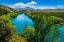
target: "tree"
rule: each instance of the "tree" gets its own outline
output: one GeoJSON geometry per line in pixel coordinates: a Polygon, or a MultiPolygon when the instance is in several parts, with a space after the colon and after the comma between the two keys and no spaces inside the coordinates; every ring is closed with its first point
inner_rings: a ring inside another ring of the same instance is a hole
{"type": "MultiPolygon", "coordinates": [[[[35,22],[34,26],[36,33],[35,37],[36,35],[36,42],[41,42],[41,36],[43,39],[42,42],[44,41],[44,36],[43,38],[41,32],[42,33],[43,33],[42,30],[46,22],[46,17],[42,14],[36,14],[35,16],[34,14],[33,21],[35,22]]],[[[46,31],[45,30],[45,32],[46,32],[46,31]]]]}
{"type": "MultiPolygon", "coordinates": [[[[55,23],[56,20],[58,22],[57,20],[58,18],[54,16],[48,17],[46,19],[45,27],[43,29],[41,29],[41,35],[43,36],[41,37],[41,42],[45,42],[45,36],[48,41],[47,42],[49,41],[49,42],[58,42],[60,39],[59,39],[59,36],[60,36],[60,31],[58,30],[59,28],[58,27],[52,27],[55,26],[56,23],[55,23]],[[57,18],[57,19],[54,18],[57,18]],[[47,37],[46,36],[47,36],[47,37]],[[48,37],[49,37],[49,38],[48,37]],[[48,38],[48,39],[47,39],[48,38]],[[44,41],[43,41],[44,40],[44,41]]],[[[61,21],[60,19],[59,21],[61,21]]],[[[59,22],[60,23],[60,22],[59,22]]]]}
{"type": "Polygon", "coordinates": [[[8,13],[7,9],[6,9],[4,14],[7,15],[8,13]]]}
{"type": "Polygon", "coordinates": [[[28,40],[29,42],[35,39],[34,36],[35,38],[35,28],[31,27],[27,27],[29,28],[24,29],[22,34],[24,38],[25,37],[29,39],[28,40]]]}
{"type": "Polygon", "coordinates": [[[64,20],[61,18],[53,16],[50,16],[49,19],[53,21],[55,25],[56,24],[64,22],[64,20]]]}
{"type": "MultiPolygon", "coordinates": [[[[58,28],[55,28],[51,30],[50,31],[51,27],[54,28],[52,26],[56,24],[55,20],[56,21],[59,23],[61,23],[57,21],[58,19],[58,18],[53,16],[49,17],[47,17],[42,14],[36,14],[35,16],[34,14],[33,21],[35,22],[34,26],[36,33],[36,42],[44,42],[46,35],[48,35],[48,33],[50,33],[49,36],[52,36],[50,35],[52,31],[52,34],[54,32],[54,35],[52,37],[54,36],[55,37],[50,39],[55,39],[53,38],[60,36],[58,35],[55,36],[56,33],[60,33],[59,32],[58,28]],[[53,31],[53,30],[54,30],[55,31],[53,31]]],[[[59,20],[60,21],[63,19],[59,20]]],[[[57,37],[57,39],[58,39],[58,38],[57,37]]]]}
{"type": "Polygon", "coordinates": [[[0,19],[0,42],[9,42],[10,38],[11,39],[13,32],[13,30],[10,25],[8,25],[2,21],[0,19]]]}
{"type": "Polygon", "coordinates": [[[49,42],[59,42],[60,39],[59,36],[60,36],[60,31],[58,30],[58,27],[55,27],[54,28],[52,26],[55,26],[56,24],[63,22],[63,19],[60,18],[58,17],[55,17],[55,16],[49,16],[49,17],[48,16],[47,17],[43,15],[42,13],[36,13],[30,16],[30,15],[27,16],[31,17],[33,20],[34,21],[34,28],[35,28],[35,38],[37,39],[35,40],[36,42],[48,42],[49,41],[49,42]],[[46,39],[47,41],[45,41],[46,39]],[[47,37],[49,37],[47,38],[47,37]],[[47,40],[48,39],[48,40],[47,40]]]}

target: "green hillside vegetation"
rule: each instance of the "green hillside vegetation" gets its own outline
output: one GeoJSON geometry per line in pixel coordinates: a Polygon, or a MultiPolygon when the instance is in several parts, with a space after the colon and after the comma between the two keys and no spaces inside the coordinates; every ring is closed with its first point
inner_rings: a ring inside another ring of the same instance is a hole
{"type": "Polygon", "coordinates": [[[25,11],[26,14],[25,15],[29,16],[33,21],[34,22],[34,27],[29,27],[28,24],[25,25],[25,28],[23,29],[22,34],[16,34],[16,28],[13,23],[11,22],[11,20],[13,17],[16,17],[19,14],[19,12],[14,10],[14,9],[11,9],[10,7],[4,6],[2,5],[0,6],[0,9],[2,9],[0,10],[1,13],[0,13],[0,42],[59,42],[60,40],[59,36],[60,36],[60,31],[58,30],[58,27],[52,27],[55,26],[56,24],[63,23],[64,24],[64,17],[63,17],[64,13],[63,12],[42,12],[41,11],[39,12],[37,11],[37,12],[33,11],[32,12],[31,11],[28,11],[29,12],[25,11]],[[59,15],[59,14],[62,14],[62,15],[59,15]],[[2,10],[2,11],[1,10],[2,10]]]}
{"type": "MultiPolygon", "coordinates": [[[[47,16],[54,16],[59,17],[64,19],[64,10],[33,10],[31,11],[25,11],[25,14],[27,12],[31,14],[31,16],[35,14],[43,14],[47,16]]],[[[20,12],[22,12],[21,10],[20,12]]]]}
{"type": "Polygon", "coordinates": [[[27,40],[19,35],[18,36],[15,32],[16,28],[11,21],[12,17],[15,17],[19,14],[18,11],[16,11],[13,9],[9,7],[2,5],[0,5],[0,42],[27,42],[27,40]],[[8,8],[8,9],[7,10],[7,8],[8,8]],[[10,11],[9,12],[9,10],[10,10],[10,11]]]}
{"type": "Polygon", "coordinates": [[[2,16],[0,16],[0,20],[2,20],[0,21],[1,23],[0,26],[1,28],[4,28],[1,26],[1,24],[4,26],[5,26],[5,27],[4,27],[5,29],[3,29],[3,31],[0,29],[1,32],[0,35],[3,35],[1,36],[2,38],[0,39],[1,42],[1,39],[2,39],[2,42],[7,42],[7,41],[10,42],[11,41],[11,42],[22,42],[23,41],[23,42],[27,42],[27,40],[25,38],[23,38],[20,36],[18,35],[15,32],[16,29],[15,28],[17,28],[13,25],[13,23],[11,22],[12,17],[14,17],[17,16],[17,13],[9,13],[8,15],[2,15],[2,16]],[[10,32],[12,35],[8,34],[9,36],[8,41],[7,38],[8,37],[7,34],[4,33],[7,33],[10,32]],[[8,28],[6,27],[6,24],[9,26],[8,28]],[[8,31],[6,31],[7,29],[8,31]],[[13,30],[12,32],[11,30],[13,30]],[[4,36],[5,34],[6,36],[4,36]],[[4,40],[2,38],[4,38],[4,40]],[[1,22],[1,21],[3,21],[1,22]],[[2,22],[3,22],[3,23],[2,22]],[[4,24],[5,24],[5,25],[4,24]],[[2,33],[2,34],[1,34],[2,33]],[[3,37],[4,36],[4,37],[3,37]],[[5,38],[4,37],[5,37],[5,38]],[[6,40],[5,40],[6,39],[6,40]]]}
{"type": "Polygon", "coordinates": [[[0,42],[9,42],[11,38],[14,31],[12,27],[9,25],[0,20],[0,42]]]}
{"type": "Polygon", "coordinates": [[[14,34],[13,35],[10,41],[11,42],[28,42],[26,38],[21,37],[20,35],[14,34]]]}
{"type": "Polygon", "coordinates": [[[28,41],[24,38],[16,34],[15,35],[15,31],[12,26],[7,24],[0,20],[0,42],[26,42],[28,41]]]}
{"type": "MultiPolygon", "coordinates": [[[[34,22],[35,22],[34,26],[35,30],[35,38],[34,36],[35,40],[33,41],[38,42],[59,42],[60,40],[59,36],[60,34],[60,30],[59,32],[58,27],[54,27],[53,29],[53,26],[60,23],[64,23],[64,20],[63,19],[59,17],[53,16],[49,15],[51,16],[47,16],[44,14],[39,12],[38,14],[38,12],[34,14],[32,14],[29,12],[27,12],[26,15],[30,17],[30,19],[31,17],[34,22]],[[50,37],[45,37],[48,36],[50,37]]],[[[33,39],[32,38],[32,40],[33,40],[33,39]]]]}
{"type": "Polygon", "coordinates": [[[1,5],[0,6],[0,15],[6,14],[5,15],[8,13],[10,13],[19,12],[15,10],[14,9],[7,6],[1,5]]]}

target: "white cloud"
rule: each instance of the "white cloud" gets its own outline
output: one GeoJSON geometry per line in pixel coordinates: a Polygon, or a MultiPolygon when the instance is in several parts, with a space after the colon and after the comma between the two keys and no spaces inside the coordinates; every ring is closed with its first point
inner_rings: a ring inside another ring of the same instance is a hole
{"type": "Polygon", "coordinates": [[[60,5],[57,6],[60,7],[60,5]]]}
{"type": "Polygon", "coordinates": [[[43,7],[45,6],[39,7],[37,8],[40,9],[64,9],[64,5],[58,5],[54,7],[53,6],[47,7],[49,6],[43,7]]]}
{"type": "Polygon", "coordinates": [[[57,8],[62,9],[64,9],[64,5],[58,5],[57,8]]]}
{"type": "Polygon", "coordinates": [[[29,2],[25,4],[22,2],[14,4],[12,7],[20,8],[29,7],[34,7],[35,4],[38,4],[34,1],[30,1],[32,2],[29,2]]]}
{"type": "Polygon", "coordinates": [[[23,13],[21,17],[21,15],[17,16],[17,20],[21,21],[25,19],[25,15],[23,13]]]}
{"type": "Polygon", "coordinates": [[[38,3],[34,1],[30,1],[32,2],[29,2],[25,4],[22,2],[14,4],[11,6],[9,7],[16,8],[20,8],[31,7],[35,9],[64,9],[64,5],[60,5],[54,6],[43,6],[43,4],[41,8],[41,6],[35,7],[34,5],[38,3]]]}

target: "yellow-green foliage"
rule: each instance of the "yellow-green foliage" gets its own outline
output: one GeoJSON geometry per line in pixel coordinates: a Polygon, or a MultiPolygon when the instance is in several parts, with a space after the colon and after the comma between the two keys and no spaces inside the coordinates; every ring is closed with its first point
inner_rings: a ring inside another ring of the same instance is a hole
{"type": "Polygon", "coordinates": [[[0,15],[0,20],[1,20],[7,24],[11,26],[10,27],[14,28],[15,30],[15,25],[14,27],[12,21],[11,23],[11,19],[10,15],[2,15],[1,17],[0,15]]]}
{"type": "Polygon", "coordinates": [[[49,23],[51,23],[54,22],[54,24],[63,23],[64,21],[62,18],[56,17],[55,16],[50,16],[48,20],[52,21],[52,22],[49,23]],[[53,21],[52,21],[53,20],[53,21]]]}
{"type": "Polygon", "coordinates": [[[0,20],[0,42],[8,42],[11,38],[14,31],[12,27],[9,26],[11,25],[9,25],[4,22],[0,20]]]}
{"type": "Polygon", "coordinates": [[[12,39],[12,41],[10,42],[27,42],[26,38],[24,38],[16,34],[13,34],[12,39]]]}
{"type": "MultiPolygon", "coordinates": [[[[7,24],[8,25],[15,30],[15,27],[11,21],[12,17],[14,17],[18,15],[17,13],[8,13],[8,15],[4,15],[0,16],[0,20],[7,24]]],[[[24,38],[23,38],[20,36],[16,34],[14,34],[15,32],[13,30],[12,34],[13,32],[13,36],[10,37],[12,37],[11,42],[26,42],[28,41],[24,38]]]]}
{"type": "Polygon", "coordinates": [[[8,15],[6,14],[10,13],[19,12],[10,7],[2,5],[0,5],[0,15],[5,15],[3,14],[8,15]]]}
{"type": "Polygon", "coordinates": [[[27,28],[23,30],[23,34],[22,34],[24,37],[31,38],[34,36],[35,36],[35,28],[31,27],[27,27],[27,28]]]}

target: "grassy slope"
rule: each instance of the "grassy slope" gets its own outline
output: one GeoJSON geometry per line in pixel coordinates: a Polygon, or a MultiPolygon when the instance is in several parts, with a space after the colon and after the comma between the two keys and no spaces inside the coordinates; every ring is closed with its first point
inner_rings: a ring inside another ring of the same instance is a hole
{"type": "Polygon", "coordinates": [[[24,38],[16,34],[13,34],[11,42],[26,42],[28,41],[24,38]]]}
{"type": "Polygon", "coordinates": [[[2,5],[0,5],[0,15],[4,15],[6,10],[7,10],[8,13],[12,13],[17,12],[17,11],[10,7],[2,5]]]}
{"type": "MultiPolygon", "coordinates": [[[[0,15],[4,15],[6,8],[9,13],[17,12],[17,11],[9,7],[2,5],[0,5],[0,15]]],[[[16,34],[13,34],[12,39],[10,42],[26,42],[28,41],[24,38],[16,34]]],[[[13,16],[14,16],[14,15],[13,14],[13,16]]]]}

